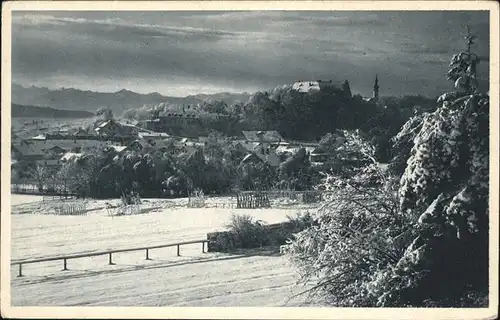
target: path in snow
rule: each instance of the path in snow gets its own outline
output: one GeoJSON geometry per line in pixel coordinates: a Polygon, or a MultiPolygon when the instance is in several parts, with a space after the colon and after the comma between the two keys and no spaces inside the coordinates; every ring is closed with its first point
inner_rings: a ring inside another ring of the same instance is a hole
{"type": "Polygon", "coordinates": [[[32,270],[25,270],[31,275],[16,279],[14,275],[11,289],[12,306],[212,306],[260,306],[299,306],[305,304],[301,297],[287,301],[293,294],[303,289],[295,286],[295,273],[281,256],[267,252],[255,252],[247,255],[208,254],[182,259],[171,254],[170,259],[161,258],[150,261],[137,261],[133,264],[126,264],[116,258],[117,265],[107,266],[103,260],[100,267],[85,271],[77,267],[69,267],[73,270],[62,272],[54,269],[50,276],[32,276],[32,270]]]}

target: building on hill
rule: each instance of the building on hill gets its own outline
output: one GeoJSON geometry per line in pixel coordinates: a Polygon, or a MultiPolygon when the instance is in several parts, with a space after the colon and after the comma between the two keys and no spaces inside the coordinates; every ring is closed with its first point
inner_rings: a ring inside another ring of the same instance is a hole
{"type": "Polygon", "coordinates": [[[162,126],[175,125],[183,126],[199,124],[200,118],[198,114],[193,112],[194,113],[180,113],[166,112],[162,112],[158,117],[162,126]]]}
{"type": "Polygon", "coordinates": [[[140,126],[151,131],[168,133],[173,136],[178,136],[195,138],[208,135],[210,130],[214,130],[227,133],[231,132],[234,120],[230,116],[221,114],[204,112],[190,111],[185,110],[176,112],[170,111],[165,111],[156,115],[154,119],[146,120],[140,123],[140,126]]]}
{"type": "Polygon", "coordinates": [[[154,119],[144,121],[141,125],[146,129],[157,132],[162,132],[172,136],[190,137],[194,138],[208,134],[206,127],[200,119],[198,114],[194,113],[180,113],[164,112],[154,119]]]}
{"type": "Polygon", "coordinates": [[[332,80],[326,81],[321,80],[311,81],[303,81],[301,80],[296,82],[292,85],[292,89],[298,92],[305,93],[309,93],[318,92],[325,89],[326,88],[334,88],[336,87],[332,80]]]}

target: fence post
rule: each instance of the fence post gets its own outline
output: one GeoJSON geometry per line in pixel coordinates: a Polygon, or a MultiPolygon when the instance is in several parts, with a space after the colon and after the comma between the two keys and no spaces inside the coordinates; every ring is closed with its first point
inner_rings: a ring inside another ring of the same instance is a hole
{"type": "Polygon", "coordinates": [[[111,265],[115,265],[114,264],[112,261],[112,254],[110,251],[109,256],[109,263],[107,264],[111,265]]]}
{"type": "Polygon", "coordinates": [[[205,242],[202,242],[202,253],[205,253],[205,242]]]}
{"type": "Polygon", "coordinates": [[[146,260],[151,260],[149,257],[149,250],[147,247],[146,252],[146,260]]]}
{"type": "Polygon", "coordinates": [[[177,256],[180,256],[180,246],[181,245],[177,244],[177,256]]]}
{"type": "Polygon", "coordinates": [[[22,277],[23,276],[22,271],[22,265],[20,262],[19,266],[19,270],[18,277],[22,277]]]}
{"type": "Polygon", "coordinates": [[[61,271],[65,271],[68,270],[67,267],[67,259],[65,258],[62,260],[64,261],[63,266],[63,270],[61,271]]]}

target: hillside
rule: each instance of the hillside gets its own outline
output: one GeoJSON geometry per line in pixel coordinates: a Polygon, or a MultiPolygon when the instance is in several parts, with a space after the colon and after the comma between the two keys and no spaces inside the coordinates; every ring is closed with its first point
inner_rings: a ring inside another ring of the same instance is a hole
{"type": "Polygon", "coordinates": [[[63,109],[95,111],[104,107],[109,107],[117,114],[121,114],[123,111],[134,108],[139,108],[145,105],[156,105],[160,103],[164,103],[176,105],[185,105],[201,103],[206,100],[223,100],[228,104],[232,104],[237,101],[245,101],[250,95],[245,93],[241,94],[223,93],[219,93],[211,95],[207,94],[201,94],[184,97],[174,97],[164,96],[158,93],[141,94],[131,91],[123,89],[117,92],[112,93],[108,93],[89,91],[84,91],[72,88],[66,88],[54,90],[32,86],[27,88],[17,84],[12,84],[12,101],[17,104],[35,106],[45,106],[49,105],[54,108],[63,109]]]}
{"type": "Polygon", "coordinates": [[[31,118],[88,118],[94,116],[94,113],[88,111],[76,110],[70,110],[56,109],[48,107],[44,107],[28,105],[21,105],[13,103],[11,106],[12,113],[11,116],[15,118],[20,118],[22,117],[31,118]]]}

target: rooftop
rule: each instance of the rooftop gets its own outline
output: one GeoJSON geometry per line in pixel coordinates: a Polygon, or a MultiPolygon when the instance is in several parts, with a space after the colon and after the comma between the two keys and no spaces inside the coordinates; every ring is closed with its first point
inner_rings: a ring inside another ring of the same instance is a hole
{"type": "Polygon", "coordinates": [[[326,86],[334,86],[333,82],[331,80],[327,81],[317,80],[315,81],[298,81],[296,82],[292,85],[292,89],[296,91],[305,93],[310,92],[317,92],[319,91],[326,86]]]}
{"type": "Polygon", "coordinates": [[[251,141],[260,141],[262,136],[262,141],[273,142],[278,142],[283,141],[283,139],[280,134],[276,131],[242,131],[243,135],[244,135],[246,140],[251,141]]]}
{"type": "Polygon", "coordinates": [[[121,152],[125,150],[126,148],[127,150],[127,146],[126,146],[111,145],[108,147],[112,148],[117,152],[121,152]]]}
{"type": "Polygon", "coordinates": [[[79,158],[83,156],[83,155],[84,154],[80,153],[67,152],[62,156],[60,160],[63,161],[68,161],[74,158],[79,158]]]}

